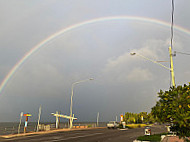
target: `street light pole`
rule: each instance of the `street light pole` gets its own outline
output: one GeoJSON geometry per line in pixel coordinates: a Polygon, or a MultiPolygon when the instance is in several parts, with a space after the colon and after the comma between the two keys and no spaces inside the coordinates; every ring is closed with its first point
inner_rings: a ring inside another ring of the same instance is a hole
{"type": "Polygon", "coordinates": [[[73,89],[74,91],[74,85],[84,82],[91,80],[93,80],[93,78],[88,79],[79,81],[73,83],[71,89],[71,98],[70,111],[70,118],[71,116],[70,121],[70,130],[73,126],[73,121],[72,116],[73,118],[72,114],[73,116],[72,112],[72,108],[73,104],[72,106],[72,100],[74,92],[73,89]]]}
{"type": "Polygon", "coordinates": [[[158,63],[158,62],[148,58],[138,53],[139,54],[135,53],[129,53],[132,55],[136,55],[150,61],[163,67],[169,70],[171,70],[171,69],[165,66],[160,63],[158,63]]]}
{"type": "Polygon", "coordinates": [[[170,61],[171,67],[169,68],[165,66],[160,63],[158,63],[158,62],[148,58],[140,54],[134,53],[129,53],[132,55],[136,55],[150,61],[159,65],[169,70],[170,70],[172,78],[172,84],[174,88],[175,86],[175,79],[174,75],[173,62],[172,54],[171,47],[169,47],[170,61]]]}

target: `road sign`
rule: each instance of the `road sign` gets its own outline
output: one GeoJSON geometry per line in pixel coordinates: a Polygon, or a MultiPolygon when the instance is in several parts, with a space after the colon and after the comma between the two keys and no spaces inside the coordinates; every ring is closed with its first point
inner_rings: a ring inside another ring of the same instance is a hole
{"type": "Polygon", "coordinates": [[[29,114],[25,114],[22,116],[26,116],[29,117],[33,115],[29,114]]]}
{"type": "Polygon", "coordinates": [[[120,115],[120,120],[122,123],[123,119],[123,115],[120,115]]]}

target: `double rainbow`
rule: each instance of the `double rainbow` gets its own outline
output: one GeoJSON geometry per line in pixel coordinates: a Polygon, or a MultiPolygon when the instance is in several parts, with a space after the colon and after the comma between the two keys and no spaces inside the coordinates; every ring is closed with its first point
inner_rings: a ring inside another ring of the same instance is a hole
{"type": "MultiPolygon", "coordinates": [[[[54,39],[67,32],[81,27],[87,25],[99,22],[109,21],[118,20],[132,20],[137,21],[144,22],[161,25],[163,26],[170,27],[170,23],[155,19],[143,17],[129,16],[116,16],[112,17],[105,17],[97,18],[89,20],[79,23],[72,25],[62,29],[59,31],[51,35],[45,39],[43,40],[35,46],[29,51],[16,63],[3,80],[0,85],[0,93],[2,93],[2,92],[5,87],[7,83],[12,77],[21,65],[35,52],[37,52],[40,48],[44,46],[54,39]]],[[[182,27],[178,26],[175,25],[174,29],[184,33],[188,35],[190,35],[190,31],[182,27]]]]}

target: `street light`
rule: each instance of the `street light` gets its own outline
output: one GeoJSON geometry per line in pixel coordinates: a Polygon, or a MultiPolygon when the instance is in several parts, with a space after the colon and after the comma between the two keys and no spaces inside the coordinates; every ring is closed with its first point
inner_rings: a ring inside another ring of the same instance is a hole
{"type": "Polygon", "coordinates": [[[172,54],[171,47],[169,47],[170,61],[171,67],[169,68],[159,63],[158,62],[148,58],[140,54],[138,54],[134,52],[130,53],[130,55],[136,55],[150,61],[159,65],[169,70],[170,70],[172,78],[172,84],[174,88],[175,86],[175,79],[174,75],[173,62],[172,54]]]}
{"type": "Polygon", "coordinates": [[[95,80],[92,78],[88,78],[90,79],[87,79],[79,81],[73,83],[71,89],[71,98],[70,111],[70,118],[71,116],[70,121],[70,128],[74,127],[73,126],[73,125],[72,122],[73,124],[73,120],[72,116],[73,118],[72,114],[73,116],[72,111],[72,103],[73,93],[74,85],[84,82],[91,80],[95,80]]]}

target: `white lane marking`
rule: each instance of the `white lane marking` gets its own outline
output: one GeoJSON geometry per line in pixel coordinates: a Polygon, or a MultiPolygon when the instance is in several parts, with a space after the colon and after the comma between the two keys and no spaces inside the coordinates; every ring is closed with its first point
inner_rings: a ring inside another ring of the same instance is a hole
{"type": "Polygon", "coordinates": [[[79,138],[91,136],[103,134],[104,133],[95,133],[93,134],[83,135],[81,136],[71,137],[63,139],[52,140],[50,140],[54,142],[58,141],[62,141],[66,140],[79,138]]]}

